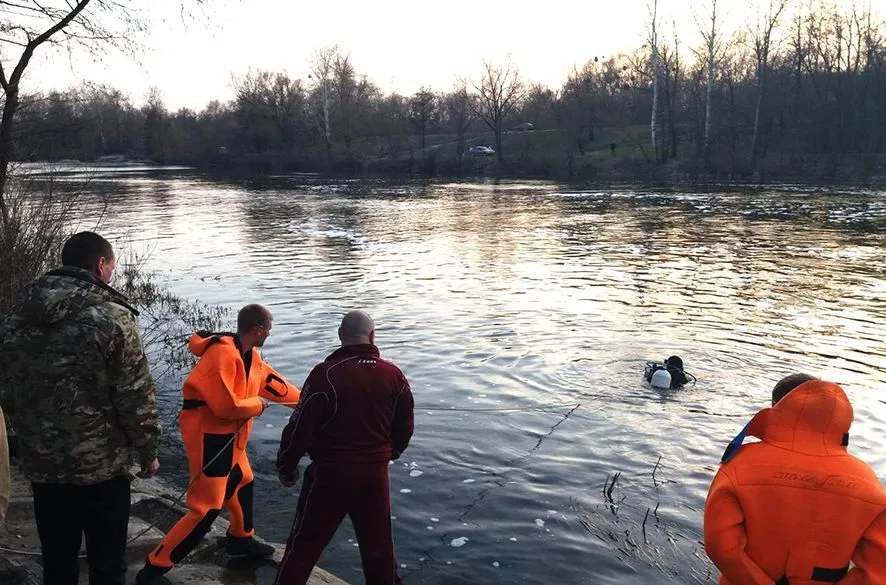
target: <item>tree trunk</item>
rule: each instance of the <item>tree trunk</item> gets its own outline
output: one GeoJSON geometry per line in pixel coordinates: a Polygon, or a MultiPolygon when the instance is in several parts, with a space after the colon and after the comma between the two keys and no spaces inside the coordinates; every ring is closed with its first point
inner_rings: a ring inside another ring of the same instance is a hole
{"type": "Polygon", "coordinates": [[[712,22],[711,31],[708,41],[708,74],[706,87],[705,108],[704,139],[704,166],[707,171],[710,166],[710,138],[712,107],[712,99],[715,71],[716,28],[716,12],[717,4],[715,0],[712,9],[712,22]]]}
{"type": "Polygon", "coordinates": [[[323,93],[323,104],[324,126],[324,138],[326,146],[327,162],[331,164],[332,160],[332,145],[330,127],[330,116],[328,95],[327,82],[328,81],[324,80],[323,93]]]}
{"type": "Polygon", "coordinates": [[[500,168],[503,162],[502,141],[502,120],[500,116],[495,123],[496,156],[498,162],[500,168]]]}
{"type": "Polygon", "coordinates": [[[10,228],[10,213],[5,195],[8,178],[8,170],[14,154],[14,147],[13,124],[15,114],[19,105],[19,90],[17,85],[10,84],[6,90],[6,98],[0,123],[0,217],[4,233],[10,228]]]}
{"type": "Polygon", "coordinates": [[[757,163],[759,143],[759,126],[765,87],[765,64],[762,70],[758,77],[758,88],[753,127],[751,157],[751,165],[754,169],[757,163]]]}
{"type": "Polygon", "coordinates": [[[671,158],[677,158],[678,152],[677,112],[679,96],[680,68],[678,49],[675,47],[675,60],[674,77],[672,91],[670,91],[669,110],[670,151],[671,158]]]}
{"type": "Polygon", "coordinates": [[[654,4],[651,27],[651,39],[653,90],[652,108],[650,126],[651,138],[653,153],[653,160],[658,163],[657,117],[659,94],[659,70],[657,44],[657,0],[655,0],[654,4]]]}
{"type": "Polygon", "coordinates": [[[4,223],[0,226],[4,233],[10,228],[10,213],[5,196],[8,179],[8,171],[14,152],[13,124],[15,115],[20,103],[19,94],[19,83],[36,49],[57,33],[69,25],[85,8],[91,0],[81,0],[74,6],[69,5],[70,11],[56,23],[36,38],[30,39],[8,79],[0,64],[0,78],[5,96],[5,102],[0,123],[0,219],[4,223]]]}

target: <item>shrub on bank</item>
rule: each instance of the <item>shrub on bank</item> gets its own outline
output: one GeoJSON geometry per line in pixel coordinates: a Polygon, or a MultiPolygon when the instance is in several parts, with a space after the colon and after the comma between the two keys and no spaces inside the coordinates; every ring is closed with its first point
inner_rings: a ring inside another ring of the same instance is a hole
{"type": "MultiPolygon", "coordinates": [[[[73,232],[89,229],[101,232],[101,220],[95,226],[82,226],[80,218],[89,215],[103,217],[107,209],[95,208],[94,198],[88,209],[81,189],[60,188],[54,173],[32,177],[16,176],[8,183],[6,192],[1,195],[6,212],[1,216],[0,245],[0,316],[4,315],[13,307],[26,284],[48,270],[59,265],[61,247],[73,232]]],[[[155,374],[159,377],[190,365],[192,357],[186,345],[189,334],[198,329],[218,330],[227,311],[222,308],[181,298],[173,293],[167,285],[145,267],[145,257],[140,257],[130,247],[117,245],[118,267],[113,285],[124,294],[139,312],[143,340],[155,374]]]]}

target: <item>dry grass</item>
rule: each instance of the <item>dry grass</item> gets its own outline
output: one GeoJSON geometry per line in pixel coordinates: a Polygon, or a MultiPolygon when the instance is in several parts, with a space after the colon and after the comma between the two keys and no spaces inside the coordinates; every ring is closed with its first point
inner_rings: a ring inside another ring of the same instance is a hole
{"type": "Polygon", "coordinates": [[[0,315],[5,314],[11,309],[24,285],[55,264],[59,257],[61,248],[69,233],[70,218],[75,214],[81,203],[81,197],[75,193],[60,194],[51,178],[37,183],[25,177],[13,177],[9,182],[5,193],[1,194],[7,210],[6,218],[0,218],[0,288],[0,315]]]}

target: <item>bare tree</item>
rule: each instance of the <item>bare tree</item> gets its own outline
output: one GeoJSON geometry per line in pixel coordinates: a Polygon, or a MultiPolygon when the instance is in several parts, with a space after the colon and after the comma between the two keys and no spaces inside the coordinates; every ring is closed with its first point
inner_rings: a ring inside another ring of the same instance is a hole
{"type": "Polygon", "coordinates": [[[657,137],[658,121],[657,117],[658,111],[659,85],[659,79],[660,75],[659,68],[658,39],[658,0],[653,0],[653,4],[650,9],[649,40],[651,55],[652,85],[653,85],[652,108],[650,126],[651,138],[654,160],[658,162],[658,141],[657,137]]]}
{"type": "Polygon", "coordinates": [[[332,142],[330,112],[330,102],[336,64],[342,57],[338,46],[334,45],[317,49],[309,60],[309,66],[310,72],[308,77],[312,84],[315,101],[319,102],[317,110],[317,123],[324,140],[328,163],[332,161],[332,142]]]}
{"type": "Polygon", "coordinates": [[[421,87],[417,93],[413,95],[410,101],[410,118],[413,124],[419,132],[421,141],[422,159],[423,161],[425,156],[426,138],[429,128],[437,121],[439,111],[437,95],[427,87],[421,87]]]}
{"type": "Polygon", "coordinates": [[[558,112],[561,123],[564,129],[563,137],[565,141],[566,155],[570,157],[576,148],[581,155],[585,155],[586,145],[594,141],[596,130],[601,126],[600,119],[600,99],[603,94],[599,77],[598,59],[585,64],[581,70],[575,68],[561,88],[558,103],[558,112]]]}
{"type": "Polygon", "coordinates": [[[659,57],[661,78],[664,94],[666,131],[661,139],[662,145],[662,155],[661,160],[666,163],[669,157],[677,158],[678,152],[678,146],[679,140],[677,119],[680,102],[681,81],[683,72],[681,68],[679,39],[677,33],[676,23],[674,23],[674,35],[673,48],[663,43],[659,48],[659,57]]]}
{"type": "Polygon", "coordinates": [[[335,57],[332,70],[331,103],[331,120],[334,133],[343,140],[348,157],[352,155],[352,146],[354,139],[358,137],[364,125],[365,118],[368,114],[370,101],[377,95],[379,89],[364,75],[359,75],[352,63],[349,54],[338,53],[335,57]]]}
{"type": "Polygon", "coordinates": [[[249,70],[245,75],[233,77],[233,84],[235,99],[232,105],[239,121],[240,141],[245,145],[250,146],[257,153],[262,153],[271,148],[291,149],[295,147],[298,138],[305,133],[305,93],[301,80],[292,80],[286,73],[249,70]]]}
{"type": "Polygon", "coordinates": [[[707,77],[705,91],[705,105],[703,151],[705,168],[710,165],[710,140],[712,117],[712,102],[713,90],[716,78],[716,70],[719,58],[720,40],[720,25],[719,0],[709,0],[705,7],[706,11],[704,23],[699,23],[706,50],[707,77]]]}
{"type": "Polygon", "coordinates": [[[379,99],[375,108],[374,122],[375,131],[381,139],[380,156],[397,156],[401,150],[406,147],[410,131],[409,124],[409,102],[402,96],[394,93],[388,96],[379,99]]]}
{"type": "Polygon", "coordinates": [[[147,93],[145,105],[142,109],[145,121],[144,126],[143,141],[144,155],[148,159],[161,164],[165,163],[165,137],[164,127],[168,112],[165,105],[165,99],[159,88],[152,86],[147,93]]]}
{"type": "Polygon", "coordinates": [[[350,53],[339,54],[336,57],[333,66],[333,103],[332,114],[333,126],[336,130],[337,136],[343,139],[348,154],[350,154],[351,143],[354,137],[354,107],[357,96],[358,81],[356,70],[351,62],[350,53]]]}
{"type": "Polygon", "coordinates": [[[462,162],[466,146],[465,136],[467,131],[476,118],[477,103],[477,96],[468,91],[467,82],[463,79],[458,79],[452,91],[444,97],[443,106],[443,114],[448,124],[450,130],[456,132],[456,158],[459,166],[462,162]]]}
{"type": "MultiPolygon", "coordinates": [[[[147,6],[134,0],[17,0],[12,2],[0,0],[0,85],[3,91],[4,100],[0,131],[0,228],[6,229],[10,221],[10,211],[5,196],[10,164],[15,154],[14,121],[21,102],[21,82],[35,52],[44,45],[70,49],[79,46],[96,54],[108,46],[130,51],[138,47],[138,40],[147,28],[147,6]]],[[[200,5],[205,0],[193,0],[181,4],[183,15],[189,14],[187,4],[200,5]]]]}
{"type": "Polygon", "coordinates": [[[474,86],[479,94],[476,113],[494,132],[496,144],[496,153],[499,164],[503,163],[502,136],[504,121],[507,117],[516,107],[524,96],[525,90],[517,68],[509,59],[505,65],[497,66],[484,61],[484,71],[479,86],[474,86]]]}
{"type": "Polygon", "coordinates": [[[780,18],[791,0],[769,0],[769,7],[765,16],[756,18],[754,29],[751,33],[756,64],[757,92],[753,129],[751,156],[751,164],[755,168],[760,149],[760,120],[762,107],[764,102],[768,72],[773,40],[773,33],[778,25],[780,18]]]}

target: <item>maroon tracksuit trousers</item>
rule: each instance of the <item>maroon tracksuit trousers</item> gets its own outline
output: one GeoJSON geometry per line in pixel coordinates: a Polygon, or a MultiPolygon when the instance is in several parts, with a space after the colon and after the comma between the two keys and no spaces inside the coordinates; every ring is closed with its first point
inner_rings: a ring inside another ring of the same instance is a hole
{"type": "Polygon", "coordinates": [[[277,585],[304,585],[325,547],[346,515],[351,519],[360,549],[366,585],[394,585],[400,583],[396,570],[391,523],[388,465],[407,448],[414,429],[414,402],[408,382],[403,374],[394,364],[380,358],[378,348],[371,344],[344,345],[315,367],[304,384],[299,404],[283,432],[276,467],[282,478],[293,477],[303,456],[308,453],[313,461],[305,472],[297,506],[296,518],[278,574],[277,585]]]}
{"type": "Polygon", "coordinates": [[[346,515],[351,519],[359,546],[366,585],[392,585],[401,583],[396,571],[391,521],[388,463],[365,464],[327,465],[311,464],[306,470],[298,502],[295,521],[287,543],[287,553],[280,565],[277,585],[305,585],[322,552],[346,515]]]}

